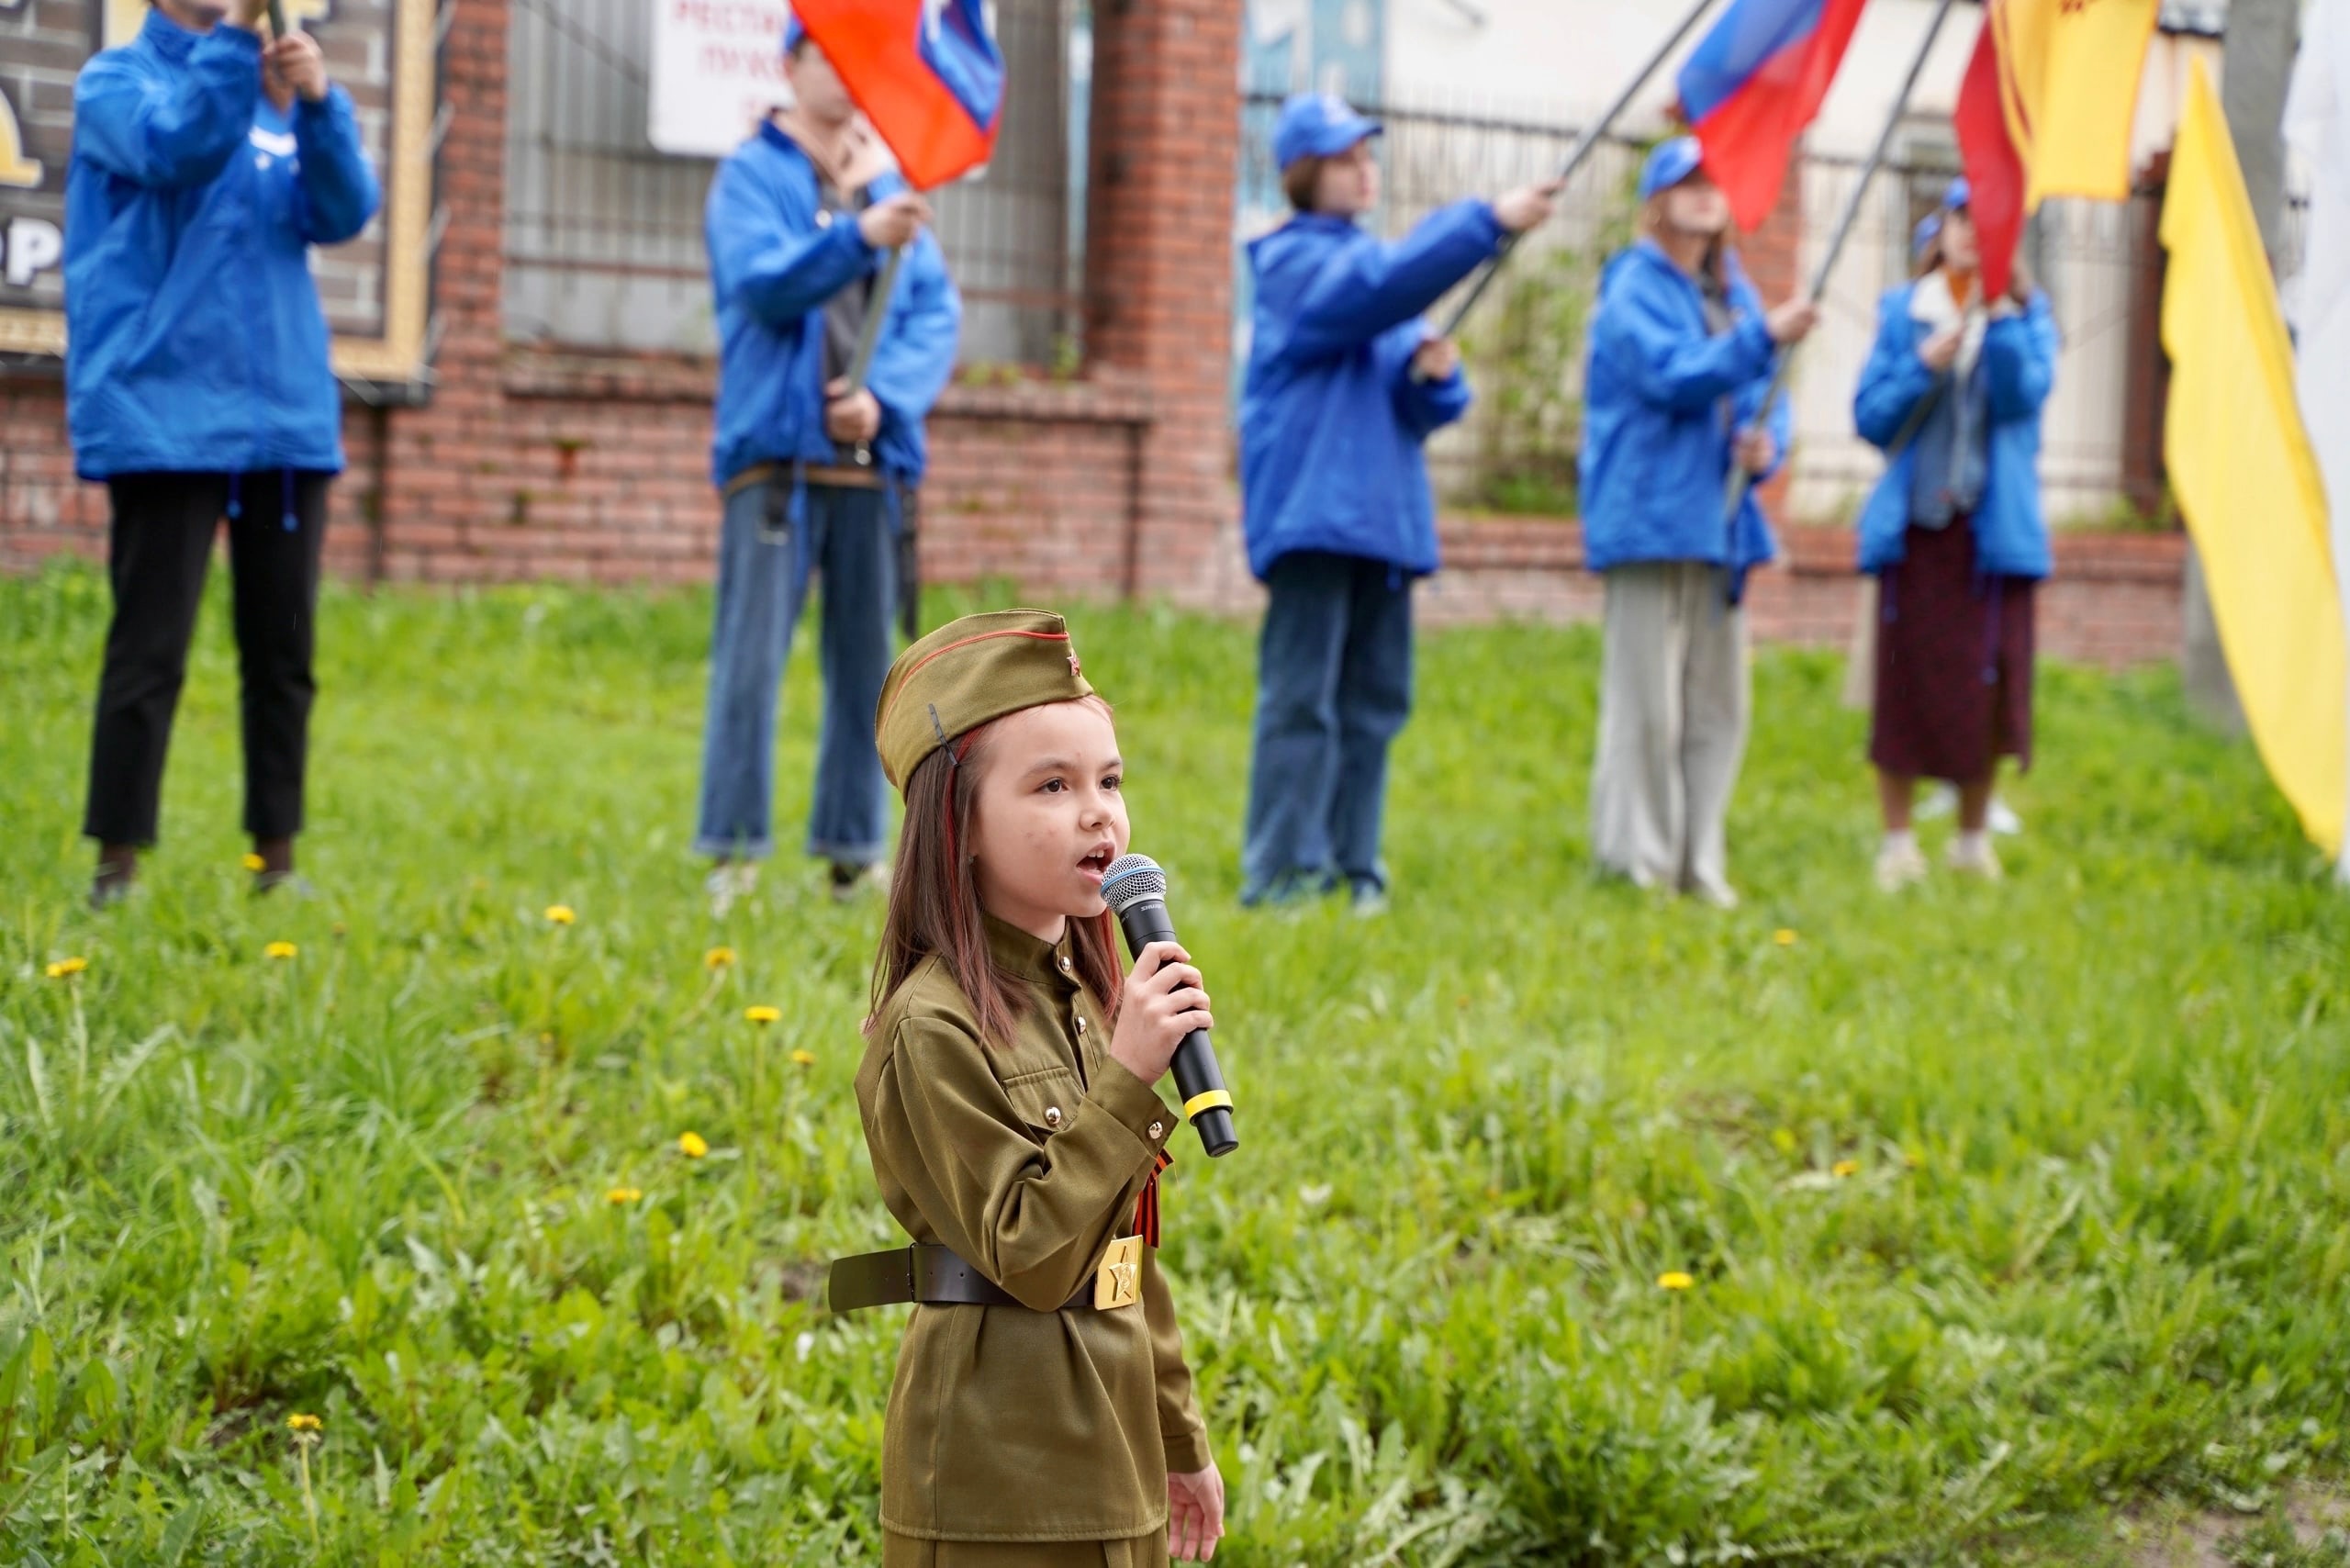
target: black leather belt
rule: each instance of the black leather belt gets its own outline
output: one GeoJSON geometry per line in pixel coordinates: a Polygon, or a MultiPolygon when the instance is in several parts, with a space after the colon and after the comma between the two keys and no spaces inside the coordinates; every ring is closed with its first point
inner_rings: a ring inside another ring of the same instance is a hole
{"type": "MultiPolygon", "coordinates": [[[[918,1244],[910,1247],[834,1260],[830,1270],[826,1304],[834,1314],[904,1303],[1024,1306],[1020,1301],[944,1245],[918,1244]]],[[[1081,1289],[1058,1310],[1095,1309],[1095,1282],[1090,1275],[1081,1289]]]]}

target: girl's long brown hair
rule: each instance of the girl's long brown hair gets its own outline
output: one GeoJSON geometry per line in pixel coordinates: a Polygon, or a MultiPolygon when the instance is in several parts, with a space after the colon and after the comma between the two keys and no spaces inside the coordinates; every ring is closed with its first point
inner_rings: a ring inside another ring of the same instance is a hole
{"type": "MultiPolygon", "coordinates": [[[[923,758],[907,780],[905,812],[882,937],[872,977],[868,1036],[890,1001],[925,958],[937,956],[972,1006],[987,1042],[1008,1044],[1027,1005],[1020,980],[997,967],[990,954],[969,854],[979,783],[999,721],[975,728],[923,758]]],[[[1115,1021],[1123,977],[1114,918],[1105,910],[1100,916],[1070,920],[1077,978],[1093,995],[1106,1018],[1115,1021]]],[[[1082,700],[1107,708],[1097,697],[1082,700]]]]}

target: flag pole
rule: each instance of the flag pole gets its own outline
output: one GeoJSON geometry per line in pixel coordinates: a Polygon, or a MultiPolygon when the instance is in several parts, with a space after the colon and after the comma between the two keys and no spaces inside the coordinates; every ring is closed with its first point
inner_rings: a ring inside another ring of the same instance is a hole
{"type": "MultiPolygon", "coordinates": [[[[1856,223],[1871,181],[1887,159],[1895,137],[1954,0],[1939,0],[1923,40],[1837,221],[1828,244],[1809,281],[1805,297],[1816,304],[1823,296],[1830,274],[1856,223]]],[[[1729,546],[1726,561],[1735,580],[1737,520],[1755,476],[1734,459],[1725,495],[1725,529],[1729,546]]],[[[1792,346],[1779,353],[1777,366],[1762,403],[1753,430],[1766,428],[1773,404],[1785,393],[1795,353],[1792,346]]]]}
{"type": "MultiPolygon", "coordinates": [[[[1555,179],[1562,185],[1579,171],[1603,138],[1711,7],[1715,0],[1696,0],[1687,13],[1618,95],[1580,135],[1555,179]]],[[[1506,235],[1494,258],[1483,268],[1449,316],[1439,335],[1453,337],[1523,237],[1519,232],[1506,235]]]]}
{"type": "MultiPolygon", "coordinates": [[[[854,397],[866,389],[881,325],[886,315],[903,257],[903,246],[889,249],[883,267],[868,296],[867,308],[850,362],[845,373],[847,385],[844,397],[854,397]]],[[[858,442],[853,456],[857,467],[870,467],[873,460],[869,442],[858,442]]]]}

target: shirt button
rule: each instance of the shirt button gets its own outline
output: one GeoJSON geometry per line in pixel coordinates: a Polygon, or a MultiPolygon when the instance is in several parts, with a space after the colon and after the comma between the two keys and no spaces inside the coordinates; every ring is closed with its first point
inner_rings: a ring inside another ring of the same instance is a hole
{"type": "Polygon", "coordinates": [[[1049,1127],[1058,1128],[1063,1119],[1063,1114],[1058,1106],[1047,1107],[1045,1115],[1045,1120],[1049,1127]]]}
{"type": "Polygon", "coordinates": [[[1076,1032],[1081,1036],[1088,1031],[1088,1020],[1084,1016],[1079,1015],[1075,1022],[1076,1032]]]}
{"type": "Polygon", "coordinates": [[[1164,1130],[1164,1124],[1155,1120],[1149,1126],[1147,1135],[1150,1139],[1157,1140],[1162,1137],[1164,1130]]]}
{"type": "Polygon", "coordinates": [[[1058,961],[1058,966],[1063,974],[1068,974],[1073,971],[1072,960],[1067,956],[1061,956],[1058,961]]]}

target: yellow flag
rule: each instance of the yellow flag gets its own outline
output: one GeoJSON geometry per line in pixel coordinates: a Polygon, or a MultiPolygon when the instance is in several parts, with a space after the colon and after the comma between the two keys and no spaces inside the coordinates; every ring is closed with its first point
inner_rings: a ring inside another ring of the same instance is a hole
{"type": "Polygon", "coordinates": [[[2255,743],[2273,778],[2296,810],[2309,836],[2333,857],[2343,850],[2350,739],[2344,625],[2328,543],[2325,492],[2296,400],[2293,357],[2272,277],[2218,97],[2199,60],[2195,62],[2171,165],[2160,234],[2170,261],[2162,309],[2162,334],[2174,365],[2165,420],[2165,454],[2173,487],[2203,563],[2221,644],[2255,743]]]}
{"type": "Polygon", "coordinates": [[[2033,209],[2048,196],[2118,201],[2127,198],[2131,182],[2130,154],[2137,97],[2144,62],[2159,13],[2159,0],[1992,0],[1988,17],[1998,44],[2003,100],[2012,140],[2028,173],[2027,207],[2033,209]]]}

